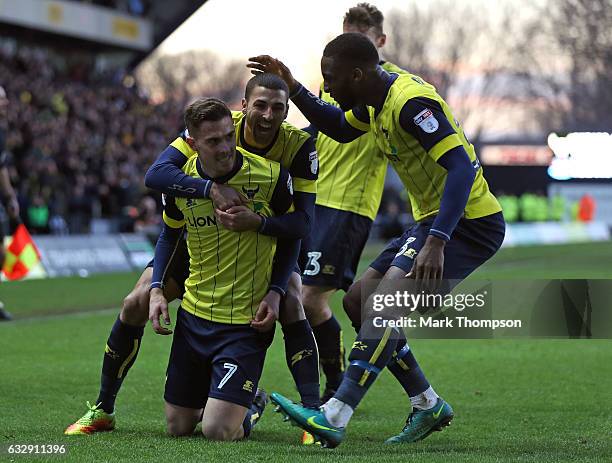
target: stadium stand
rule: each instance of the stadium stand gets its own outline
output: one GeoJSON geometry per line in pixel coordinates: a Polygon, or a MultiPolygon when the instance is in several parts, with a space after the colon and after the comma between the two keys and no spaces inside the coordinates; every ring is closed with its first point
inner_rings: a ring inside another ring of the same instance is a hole
{"type": "MultiPolygon", "coordinates": [[[[41,16],[41,27],[24,27],[17,10],[0,9],[3,36],[0,40],[0,84],[5,88],[9,101],[7,121],[2,121],[10,163],[11,179],[17,190],[23,220],[34,233],[87,233],[98,227],[106,232],[131,231],[150,209],[150,201],[142,200],[150,194],[143,185],[144,172],[167,143],[180,130],[183,101],[171,101],[155,104],[141,91],[130,71],[204,2],[182,0],[160,7],[159,2],[140,0],[59,1],[54,4],[60,8],[58,18],[67,22],[52,30],[43,23],[53,15],[51,10],[38,12],[39,3],[26,1],[34,18],[41,16]],[[142,43],[114,43],[103,36],[95,40],[84,35],[87,31],[79,30],[79,24],[69,22],[73,7],[88,8],[87,14],[100,23],[106,15],[139,31],[149,31],[142,43]]],[[[9,1],[5,8],[17,6],[9,1]]]]}
{"type": "Polygon", "coordinates": [[[78,68],[59,70],[41,49],[21,47],[13,52],[0,50],[0,81],[4,82],[9,100],[7,148],[13,159],[12,179],[17,188],[24,218],[32,230],[40,233],[49,231],[60,216],[66,221],[71,232],[76,233],[87,231],[90,218],[95,216],[106,218],[125,216],[127,207],[136,205],[146,192],[143,183],[143,173],[179,128],[181,105],[172,103],[152,104],[138,90],[129,78],[121,79],[120,75],[110,76],[87,73],[78,68]]]}

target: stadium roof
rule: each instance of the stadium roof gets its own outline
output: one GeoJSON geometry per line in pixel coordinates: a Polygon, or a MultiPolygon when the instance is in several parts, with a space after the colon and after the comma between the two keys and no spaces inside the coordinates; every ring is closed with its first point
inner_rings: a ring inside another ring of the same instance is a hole
{"type": "Polygon", "coordinates": [[[38,0],[2,0],[0,4],[0,21],[5,37],[13,37],[34,42],[43,42],[47,45],[57,44],[73,46],[94,52],[118,50],[131,54],[130,67],[134,67],[147,56],[187,19],[204,4],[207,0],[174,0],[170,2],[151,1],[146,4],[146,9],[142,15],[135,15],[121,9],[96,5],[89,2],[58,0],[51,2],[42,2],[38,0]]]}

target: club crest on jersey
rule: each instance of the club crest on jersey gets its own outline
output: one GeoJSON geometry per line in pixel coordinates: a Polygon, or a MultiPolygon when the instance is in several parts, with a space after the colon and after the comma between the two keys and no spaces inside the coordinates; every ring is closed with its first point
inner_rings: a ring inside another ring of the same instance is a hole
{"type": "Polygon", "coordinates": [[[393,161],[398,161],[399,159],[397,155],[398,151],[397,147],[392,144],[391,143],[389,132],[386,128],[382,127],[381,126],[381,131],[390,149],[386,151],[386,155],[393,161]]]}
{"type": "Polygon", "coordinates": [[[247,198],[252,200],[259,191],[260,187],[259,185],[255,188],[247,188],[244,186],[242,186],[242,190],[247,197],[247,198]]]}
{"type": "Polygon", "coordinates": [[[413,119],[416,125],[418,125],[424,132],[428,133],[432,133],[436,131],[439,126],[439,122],[435,117],[430,109],[426,109],[422,111],[413,119]]]}
{"type": "Polygon", "coordinates": [[[314,152],[309,153],[310,168],[312,175],[316,175],[318,171],[318,156],[317,151],[312,151],[314,152]]]}

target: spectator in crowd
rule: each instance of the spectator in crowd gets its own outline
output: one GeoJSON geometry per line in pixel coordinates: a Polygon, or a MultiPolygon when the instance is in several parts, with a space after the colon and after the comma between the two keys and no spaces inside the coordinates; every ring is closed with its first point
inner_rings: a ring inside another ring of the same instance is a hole
{"type": "Polygon", "coordinates": [[[14,159],[15,185],[27,224],[37,232],[65,229],[66,222],[71,232],[88,233],[92,218],[118,219],[129,206],[135,206],[146,191],[142,180],[144,172],[178,130],[183,102],[153,104],[140,94],[136,85],[126,86],[107,76],[97,74],[80,59],[76,65],[61,60],[47,50],[23,46],[7,46],[7,42],[0,42],[0,83],[4,85],[10,101],[7,113],[6,147],[14,159]]]}

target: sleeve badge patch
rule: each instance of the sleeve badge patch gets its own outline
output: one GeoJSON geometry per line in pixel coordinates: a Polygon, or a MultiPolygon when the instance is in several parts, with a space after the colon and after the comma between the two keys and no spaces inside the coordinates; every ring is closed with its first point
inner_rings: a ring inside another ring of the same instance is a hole
{"type": "Polygon", "coordinates": [[[293,188],[292,177],[290,176],[288,176],[287,183],[287,187],[290,194],[293,195],[293,188]]]}
{"type": "Polygon", "coordinates": [[[413,119],[416,125],[420,127],[424,132],[428,133],[432,133],[436,131],[439,127],[439,122],[435,117],[430,109],[426,109],[422,111],[413,119]]]}
{"type": "Polygon", "coordinates": [[[309,154],[310,170],[313,175],[317,175],[318,171],[318,156],[317,151],[314,151],[310,153],[309,154]]]}

